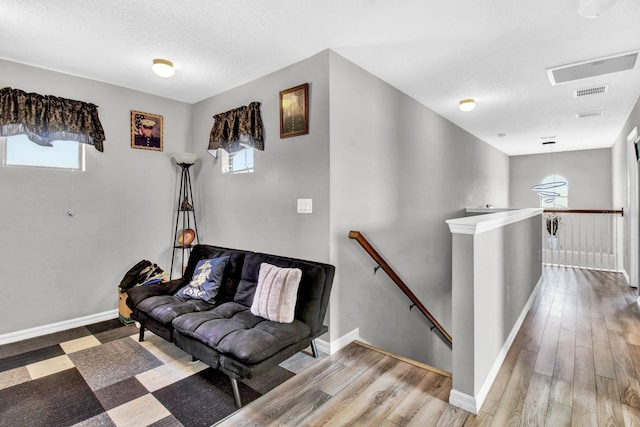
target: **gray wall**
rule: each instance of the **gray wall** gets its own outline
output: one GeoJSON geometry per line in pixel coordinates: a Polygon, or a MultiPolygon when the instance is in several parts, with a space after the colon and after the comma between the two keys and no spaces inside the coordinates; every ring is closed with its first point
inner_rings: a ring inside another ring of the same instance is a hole
{"type": "Polygon", "coordinates": [[[99,106],[99,115],[106,134],[105,149],[102,154],[90,146],[86,146],[86,172],[73,172],[73,190],[70,195],[71,171],[14,167],[0,167],[0,197],[2,209],[0,257],[2,261],[0,279],[5,289],[0,305],[3,320],[0,324],[0,334],[13,332],[117,309],[117,286],[125,272],[136,262],[144,258],[158,263],[168,269],[172,237],[172,216],[177,170],[170,162],[168,153],[183,150],[188,137],[191,109],[189,105],[85,79],[0,60],[0,86],[8,86],[28,91],[91,102],[99,106]],[[148,112],[164,116],[164,153],[130,148],[130,110],[148,112]],[[66,216],[69,206],[75,213],[74,217],[66,216]]]}
{"type": "Polygon", "coordinates": [[[508,206],[509,160],[506,156],[431,111],[396,89],[332,52],[330,56],[331,188],[331,210],[330,233],[331,261],[338,268],[331,306],[330,339],[335,339],[359,327],[361,337],[372,344],[408,357],[445,369],[451,369],[451,349],[437,336],[429,331],[430,325],[417,309],[409,310],[410,302],[382,271],[373,276],[375,264],[356,242],[347,238],[350,230],[360,230],[447,330],[451,333],[451,237],[445,219],[461,216],[464,207],[485,205],[508,206]]]}
{"type": "Polygon", "coordinates": [[[328,50],[306,60],[194,105],[193,123],[194,135],[189,142],[189,150],[202,155],[202,162],[194,189],[199,208],[201,241],[223,246],[253,250],[325,262],[329,261],[328,231],[329,227],[329,123],[328,100],[328,50]],[[255,172],[247,174],[222,174],[220,160],[216,160],[206,152],[214,115],[248,104],[253,101],[260,101],[265,133],[265,151],[255,150],[255,172]],[[310,134],[280,140],[279,131],[279,91],[305,83],[309,83],[310,134]],[[296,214],[297,198],[309,198],[313,200],[313,214],[296,214]]]}
{"type": "Polygon", "coordinates": [[[569,209],[618,209],[622,206],[612,204],[612,176],[611,149],[600,149],[519,156],[510,156],[510,197],[511,207],[519,208],[532,207],[540,207],[539,195],[531,190],[532,186],[539,183],[542,178],[554,173],[564,176],[568,182],[569,209]]]}

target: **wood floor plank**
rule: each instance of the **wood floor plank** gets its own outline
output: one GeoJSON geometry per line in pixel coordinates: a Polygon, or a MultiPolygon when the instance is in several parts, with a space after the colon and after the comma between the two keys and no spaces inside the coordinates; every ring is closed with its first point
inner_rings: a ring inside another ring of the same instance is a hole
{"type": "Polygon", "coordinates": [[[564,308],[562,314],[562,320],[561,327],[565,329],[575,330],[577,325],[576,321],[577,317],[577,295],[566,295],[564,308]]]}
{"type": "Polygon", "coordinates": [[[556,287],[553,300],[549,312],[549,316],[556,316],[560,317],[563,315],[564,307],[566,296],[566,288],[561,281],[556,287]]]}
{"type": "Polygon", "coordinates": [[[576,324],[576,346],[587,348],[593,348],[593,344],[591,322],[591,316],[577,315],[576,324]]]}
{"type": "Polygon", "coordinates": [[[414,416],[407,425],[407,427],[424,427],[437,426],[436,422],[449,405],[438,399],[430,398],[418,412],[414,416]]]}
{"type": "Polygon", "coordinates": [[[549,427],[566,427],[571,426],[572,422],[572,408],[551,400],[550,399],[544,426],[549,427]]]}
{"type": "Polygon", "coordinates": [[[491,425],[500,427],[508,425],[515,422],[517,424],[522,412],[522,409],[529,385],[536,359],[536,353],[525,350],[521,351],[506,388],[509,391],[504,393],[499,406],[495,414],[491,425]]]}
{"type": "Polygon", "coordinates": [[[581,347],[576,347],[574,384],[573,391],[572,418],[572,425],[576,427],[593,426],[597,425],[596,387],[595,382],[595,372],[592,349],[581,347]]]}
{"type": "Polygon", "coordinates": [[[534,372],[551,377],[553,374],[557,350],[560,331],[561,317],[558,315],[550,313],[548,317],[540,347],[538,351],[534,372]]]}
{"type": "Polygon", "coordinates": [[[625,426],[631,426],[635,427],[640,426],[640,409],[628,406],[629,405],[622,405],[625,426]]]}
{"type": "Polygon", "coordinates": [[[400,403],[398,399],[403,385],[403,379],[409,376],[416,375],[419,368],[415,368],[410,365],[396,361],[396,365],[379,377],[364,390],[348,405],[325,424],[328,427],[334,426],[357,425],[370,425],[374,424],[376,419],[384,419],[394,406],[400,403]]]}
{"type": "Polygon", "coordinates": [[[573,382],[574,374],[576,331],[569,329],[561,328],[559,335],[555,363],[553,373],[553,378],[556,379],[568,382],[573,382]]]}
{"type": "Polygon", "coordinates": [[[597,375],[615,379],[616,377],[612,352],[609,343],[609,333],[605,323],[602,318],[592,317],[591,322],[593,346],[595,373],[597,375]]]}
{"type": "Polygon", "coordinates": [[[437,420],[435,424],[437,426],[443,426],[460,427],[464,425],[471,414],[459,408],[455,407],[449,404],[437,420]]]}
{"type": "Polygon", "coordinates": [[[609,340],[611,344],[611,348],[614,355],[614,360],[617,383],[622,403],[636,408],[640,408],[640,386],[634,364],[631,358],[627,344],[622,335],[614,331],[610,331],[609,336],[609,340]]]}
{"type": "Polygon", "coordinates": [[[519,355],[524,346],[526,339],[525,333],[521,331],[516,337],[504,360],[503,364],[498,373],[488,393],[482,406],[482,411],[493,416],[499,405],[506,388],[519,355]]]}
{"type": "Polygon", "coordinates": [[[630,305],[624,302],[620,302],[616,304],[616,314],[621,325],[624,336],[627,343],[635,345],[640,345],[640,316],[631,308],[639,306],[635,302],[630,305]]]}
{"type": "Polygon", "coordinates": [[[553,378],[551,388],[550,396],[550,400],[568,407],[571,408],[573,404],[573,378],[569,381],[564,381],[557,378],[553,378]]]}
{"type": "Polygon", "coordinates": [[[608,295],[603,297],[602,303],[603,305],[602,310],[605,317],[605,322],[608,330],[620,332],[624,332],[624,327],[620,320],[620,311],[618,302],[622,300],[619,289],[617,289],[617,285],[608,282],[608,295]]]}
{"type": "Polygon", "coordinates": [[[533,426],[540,426],[544,425],[548,406],[552,377],[539,374],[534,372],[532,376],[526,396],[523,405],[522,414],[520,418],[520,425],[533,426]]]}
{"type": "Polygon", "coordinates": [[[616,380],[596,375],[596,396],[597,402],[598,424],[600,426],[620,426],[624,425],[622,406],[616,380]]]}
{"type": "Polygon", "coordinates": [[[548,316],[550,306],[541,306],[536,313],[534,318],[531,323],[530,327],[526,332],[526,341],[524,344],[524,348],[530,351],[537,352],[540,346],[544,332],[548,316]]]}
{"type": "Polygon", "coordinates": [[[465,427],[490,427],[494,416],[488,414],[481,411],[477,415],[471,414],[467,419],[465,423],[465,427]]]}
{"type": "Polygon", "coordinates": [[[640,379],[640,346],[629,342],[629,338],[627,334],[627,348],[635,368],[637,378],[640,379]]]}
{"type": "Polygon", "coordinates": [[[342,411],[358,398],[359,395],[367,390],[369,386],[388,371],[392,369],[400,363],[397,359],[384,355],[378,364],[358,376],[351,381],[323,405],[322,411],[317,411],[313,413],[305,420],[305,424],[314,425],[324,425],[328,423],[335,417],[339,416],[342,411]]]}
{"type": "MultiPolygon", "coordinates": [[[[419,377],[420,381],[410,390],[402,389],[403,394],[400,398],[400,403],[393,408],[387,415],[385,419],[398,426],[406,426],[420,409],[424,406],[428,399],[432,399],[431,391],[439,389],[441,383],[446,378],[431,372],[429,372],[424,375],[419,377]]],[[[447,400],[439,399],[445,402],[447,400]]],[[[449,385],[449,390],[452,388],[449,385]]]]}

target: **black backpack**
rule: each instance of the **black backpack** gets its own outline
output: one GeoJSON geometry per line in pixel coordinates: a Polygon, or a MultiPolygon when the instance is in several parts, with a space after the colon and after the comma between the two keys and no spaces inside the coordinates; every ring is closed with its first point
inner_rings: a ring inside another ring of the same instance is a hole
{"type": "Polygon", "coordinates": [[[153,267],[153,265],[150,261],[146,260],[141,260],[130,269],[124,276],[120,283],[119,288],[121,293],[123,293],[130,288],[136,285],[143,278],[147,275],[149,267],[153,267]]]}

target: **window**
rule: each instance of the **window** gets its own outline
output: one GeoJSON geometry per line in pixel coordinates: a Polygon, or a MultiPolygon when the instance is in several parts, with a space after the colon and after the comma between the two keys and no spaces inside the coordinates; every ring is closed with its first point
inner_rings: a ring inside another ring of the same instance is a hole
{"type": "Polygon", "coordinates": [[[221,154],[222,173],[252,173],[254,169],[254,148],[248,147],[241,150],[230,153],[223,149],[218,149],[221,154]]]}
{"type": "Polygon", "coordinates": [[[5,139],[4,166],[21,166],[42,167],[79,170],[84,170],[84,163],[85,155],[84,148],[85,144],[80,143],[76,141],[54,141],[52,147],[42,146],[35,143],[29,140],[26,135],[21,134],[0,139],[5,139]]]}
{"type": "Polygon", "coordinates": [[[568,209],[568,183],[565,177],[555,174],[544,177],[538,184],[533,187],[533,190],[537,192],[540,197],[540,208],[559,209],[568,209]]]}

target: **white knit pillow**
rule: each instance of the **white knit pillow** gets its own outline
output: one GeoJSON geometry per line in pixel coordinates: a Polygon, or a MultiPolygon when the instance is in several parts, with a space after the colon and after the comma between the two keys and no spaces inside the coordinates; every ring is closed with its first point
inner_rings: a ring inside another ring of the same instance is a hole
{"type": "Polygon", "coordinates": [[[298,288],[302,275],[302,271],[297,268],[282,268],[266,263],[261,263],[256,290],[251,308],[253,314],[275,322],[284,323],[291,323],[294,319],[298,288]]]}

